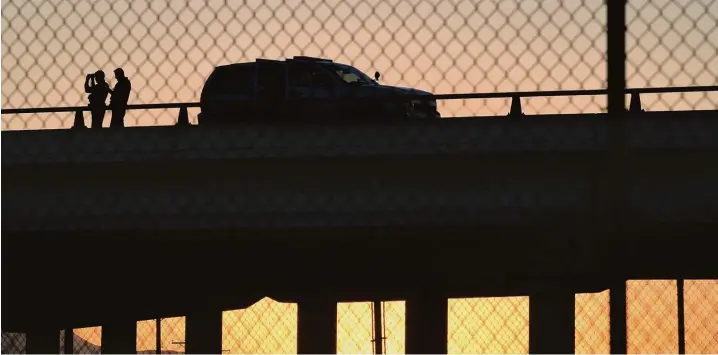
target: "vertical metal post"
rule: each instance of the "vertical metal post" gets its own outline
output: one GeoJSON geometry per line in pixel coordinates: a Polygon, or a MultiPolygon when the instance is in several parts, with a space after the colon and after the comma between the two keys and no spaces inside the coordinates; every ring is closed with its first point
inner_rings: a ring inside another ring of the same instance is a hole
{"type": "Polygon", "coordinates": [[[312,298],[298,301],[298,329],[297,350],[298,354],[336,354],[337,338],[337,304],[335,300],[324,298],[312,298]]]}
{"type": "Polygon", "coordinates": [[[26,354],[50,354],[57,353],[59,349],[59,340],[58,336],[59,331],[56,329],[44,329],[31,329],[26,332],[26,354]]]}
{"type": "Polygon", "coordinates": [[[685,344],[685,313],[684,290],[684,279],[677,279],[677,292],[678,334],[678,354],[686,354],[685,344]]]}
{"type": "Polygon", "coordinates": [[[162,344],[161,323],[161,318],[158,318],[155,320],[156,324],[156,354],[161,354],[162,348],[162,344]]]}
{"type": "Polygon", "coordinates": [[[611,287],[610,291],[610,348],[611,354],[627,354],[627,322],[626,299],[626,282],[622,280],[621,282],[617,282],[611,287]]]}
{"type": "Polygon", "coordinates": [[[383,340],[384,340],[382,328],[382,301],[373,301],[374,332],[375,354],[383,354],[383,340]]]}
{"type": "Polygon", "coordinates": [[[625,47],[626,25],[626,0],[606,0],[607,8],[607,62],[608,110],[609,114],[620,115],[613,118],[622,117],[625,112],[625,97],[626,79],[625,70],[626,54],[625,47]]]}
{"type": "Polygon", "coordinates": [[[70,327],[65,329],[64,336],[64,353],[67,354],[73,354],[74,352],[74,329],[70,327]]]}
{"type": "Polygon", "coordinates": [[[430,288],[436,284],[429,285],[426,289],[413,291],[406,301],[406,333],[405,337],[406,345],[405,349],[407,354],[447,354],[448,309],[448,298],[441,292],[436,292],[430,288]]]}
{"type": "MultiPolygon", "coordinates": [[[[606,0],[607,26],[607,73],[608,127],[609,147],[607,167],[610,171],[606,185],[607,192],[610,199],[607,207],[611,209],[607,215],[616,235],[616,240],[621,240],[621,234],[625,232],[623,217],[626,200],[625,148],[625,118],[626,114],[625,103],[626,75],[625,69],[626,59],[625,41],[626,31],[626,0],[606,0]]],[[[626,280],[620,280],[614,284],[610,291],[611,353],[618,354],[627,354],[626,280]]]]}
{"type": "Polygon", "coordinates": [[[553,286],[529,295],[529,354],[547,354],[551,353],[564,354],[575,354],[575,293],[569,289],[553,286]]]}

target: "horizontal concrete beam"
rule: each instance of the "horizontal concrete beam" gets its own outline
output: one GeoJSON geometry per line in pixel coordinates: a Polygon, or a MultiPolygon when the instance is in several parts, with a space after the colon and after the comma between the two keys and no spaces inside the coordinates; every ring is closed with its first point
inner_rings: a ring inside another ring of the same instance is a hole
{"type": "MultiPolygon", "coordinates": [[[[477,226],[542,225],[577,219],[602,219],[603,178],[610,166],[603,155],[585,153],[581,155],[542,155],[530,154],[490,158],[454,157],[388,157],[361,160],[258,160],[236,165],[221,160],[211,164],[194,161],[147,164],[131,163],[97,166],[75,166],[59,165],[29,168],[8,168],[3,170],[3,186],[3,204],[12,208],[2,208],[3,232],[57,231],[208,230],[212,229],[374,227],[465,225],[477,226]]],[[[629,221],[640,224],[702,222],[718,221],[718,151],[676,153],[655,151],[629,156],[626,204],[629,221]]]]}
{"type": "MultiPolygon", "coordinates": [[[[240,125],[228,127],[199,126],[185,127],[141,127],[118,130],[79,130],[2,131],[2,168],[23,165],[177,160],[327,157],[351,157],[468,154],[485,154],[532,151],[539,152],[571,152],[604,150],[607,143],[607,122],[605,114],[577,114],[573,115],[547,115],[514,117],[495,117],[464,119],[449,119],[433,122],[409,122],[378,124],[318,125],[240,125]]],[[[660,149],[718,149],[718,111],[687,111],[683,112],[652,112],[631,116],[626,127],[628,147],[660,149]]]]}

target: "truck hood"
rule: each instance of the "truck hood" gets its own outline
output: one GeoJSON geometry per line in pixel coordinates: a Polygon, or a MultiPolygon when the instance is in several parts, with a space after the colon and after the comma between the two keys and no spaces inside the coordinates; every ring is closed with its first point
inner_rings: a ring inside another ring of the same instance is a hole
{"type": "Polygon", "coordinates": [[[417,89],[412,88],[400,87],[393,86],[377,85],[379,87],[383,88],[384,90],[388,90],[403,94],[410,95],[433,95],[432,93],[425,91],[417,89]]]}

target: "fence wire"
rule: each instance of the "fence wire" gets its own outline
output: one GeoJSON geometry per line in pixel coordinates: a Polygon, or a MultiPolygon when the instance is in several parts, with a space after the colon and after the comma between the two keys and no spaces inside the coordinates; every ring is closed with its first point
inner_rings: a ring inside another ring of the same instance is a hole
{"type": "MultiPolygon", "coordinates": [[[[381,71],[383,84],[413,87],[437,93],[451,93],[605,88],[606,78],[606,15],[604,0],[561,1],[383,0],[342,1],[263,0],[192,2],[177,0],[147,2],[104,0],[5,0],[2,5],[2,105],[7,108],[82,105],[88,103],[81,82],[86,74],[101,69],[110,74],[115,67],[123,67],[133,84],[130,104],[197,101],[205,79],[216,65],[266,58],[276,59],[300,55],[323,57],[353,65],[365,72],[381,71]]],[[[628,7],[628,87],[715,84],[718,73],[716,16],[718,4],[710,0],[630,0],[628,7]]],[[[605,106],[605,97],[538,98],[523,101],[525,113],[600,112],[605,106]]],[[[508,111],[509,99],[455,100],[438,103],[443,116],[503,115],[508,111]]],[[[642,101],[647,109],[715,108],[718,94],[694,93],[648,97],[642,101]]],[[[73,118],[71,114],[3,115],[2,129],[31,129],[69,127],[73,118]]],[[[128,112],[127,125],[164,125],[174,123],[176,112],[161,111],[128,112]]]]}
{"type": "Polygon", "coordinates": [[[685,325],[685,347],[686,353],[695,354],[714,354],[718,353],[718,280],[685,280],[684,285],[685,325]]]}
{"type": "Polygon", "coordinates": [[[1,354],[27,354],[27,338],[24,333],[20,333],[2,332],[1,343],[1,354]]]}
{"type": "Polygon", "coordinates": [[[575,297],[575,354],[606,354],[610,353],[610,292],[609,290],[599,293],[577,294],[575,297]]]}
{"type": "Polygon", "coordinates": [[[240,353],[247,354],[297,354],[298,306],[294,303],[281,303],[268,298],[264,298],[250,307],[241,310],[223,311],[223,352],[234,354],[240,353]]]}
{"type": "Polygon", "coordinates": [[[496,298],[478,298],[450,299],[448,307],[448,353],[455,354],[489,353],[502,354],[528,354],[529,336],[529,297],[498,297],[496,298]]]}
{"type": "MultiPolygon", "coordinates": [[[[524,354],[529,352],[529,297],[495,297],[480,298],[448,299],[447,351],[452,354],[486,353],[507,354],[524,354]]],[[[679,341],[677,280],[631,280],[626,285],[628,352],[637,354],[678,353],[679,341]]],[[[282,303],[266,298],[245,309],[225,311],[223,315],[223,353],[269,354],[274,353],[297,354],[298,305],[291,303],[282,303]]],[[[375,341],[381,340],[384,354],[404,354],[406,344],[405,301],[381,302],[380,320],[381,332],[378,336],[374,329],[377,321],[372,302],[341,303],[337,304],[337,354],[376,354],[375,341]]],[[[718,353],[718,280],[684,280],[684,326],[685,352],[691,354],[703,354],[718,353]]],[[[598,293],[575,295],[575,352],[579,354],[610,353],[610,290],[598,293]]],[[[184,353],[185,337],[185,317],[161,318],[161,354],[184,353]]],[[[73,353],[101,353],[101,327],[73,329],[73,353]]],[[[157,353],[156,320],[137,321],[136,349],[138,353],[147,354],[157,353]]],[[[27,339],[26,334],[2,332],[2,353],[27,353],[27,339]]],[[[64,352],[64,331],[59,331],[59,354],[64,352]]]]}
{"type": "Polygon", "coordinates": [[[337,354],[377,354],[377,342],[381,342],[382,354],[405,354],[405,301],[393,301],[391,302],[379,302],[379,319],[377,319],[373,302],[339,303],[337,307],[337,354]],[[376,325],[379,325],[380,333],[376,331],[376,325]]]}

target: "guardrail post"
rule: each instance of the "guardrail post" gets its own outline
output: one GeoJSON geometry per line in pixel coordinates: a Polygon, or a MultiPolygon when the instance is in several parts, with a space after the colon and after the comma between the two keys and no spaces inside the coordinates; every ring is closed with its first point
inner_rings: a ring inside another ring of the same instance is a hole
{"type": "Polygon", "coordinates": [[[298,338],[297,342],[298,350],[298,354],[336,354],[336,346],[337,330],[336,326],[337,318],[337,304],[334,300],[322,298],[315,299],[302,299],[298,304],[298,338]]]}
{"type": "Polygon", "coordinates": [[[137,326],[136,321],[129,319],[114,319],[102,325],[101,342],[101,352],[104,354],[129,354],[136,353],[136,346],[137,326]]]}
{"type": "Polygon", "coordinates": [[[181,106],[176,126],[189,126],[190,124],[189,120],[188,113],[186,106],[181,106]]]}
{"type": "Polygon", "coordinates": [[[508,116],[523,116],[520,98],[519,96],[513,96],[512,99],[510,110],[508,116]]]}
{"type": "Polygon", "coordinates": [[[197,310],[191,313],[186,316],[185,331],[186,337],[185,354],[222,354],[222,311],[219,309],[208,309],[206,310],[197,310]]]}
{"type": "Polygon", "coordinates": [[[27,354],[53,354],[59,352],[59,331],[55,329],[32,329],[26,333],[26,350],[27,354]]]}
{"type": "Polygon", "coordinates": [[[83,111],[81,110],[77,110],[76,112],[75,110],[75,115],[73,124],[72,128],[75,129],[80,129],[87,128],[84,121],[83,111]]]}
{"type": "Polygon", "coordinates": [[[575,320],[575,295],[573,291],[566,288],[550,285],[546,288],[529,295],[529,354],[546,354],[550,353],[565,354],[575,354],[575,320]]]}
{"type": "Polygon", "coordinates": [[[629,112],[632,113],[636,113],[645,112],[642,108],[640,97],[640,93],[635,92],[630,95],[632,96],[631,97],[629,107],[629,112]]]}
{"type": "Polygon", "coordinates": [[[448,314],[448,298],[440,292],[432,292],[427,289],[413,291],[406,301],[405,305],[406,309],[406,328],[405,332],[406,350],[406,354],[447,354],[448,314]]]}

